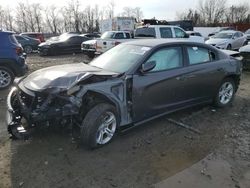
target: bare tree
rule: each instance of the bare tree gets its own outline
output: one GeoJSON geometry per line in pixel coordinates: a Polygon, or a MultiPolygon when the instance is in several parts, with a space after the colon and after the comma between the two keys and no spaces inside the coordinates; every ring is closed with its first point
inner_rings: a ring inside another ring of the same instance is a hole
{"type": "Polygon", "coordinates": [[[50,5],[52,6],[46,8],[45,12],[46,16],[46,23],[51,33],[56,34],[60,32],[59,26],[61,21],[59,17],[59,11],[54,5],[50,5]]]}
{"type": "Polygon", "coordinates": [[[239,5],[237,6],[232,5],[232,6],[228,8],[226,18],[228,23],[241,23],[245,21],[247,17],[249,12],[249,8],[248,4],[244,3],[246,4],[239,5]]]}
{"type": "Polygon", "coordinates": [[[133,14],[137,21],[140,22],[141,22],[141,21],[143,17],[143,13],[140,7],[137,7],[133,9],[133,14]]]}
{"type": "Polygon", "coordinates": [[[201,16],[205,23],[206,23],[209,25],[217,24],[223,21],[224,16],[227,8],[226,4],[226,0],[200,0],[198,7],[199,13],[200,11],[201,16]]]}
{"type": "Polygon", "coordinates": [[[17,4],[16,11],[16,20],[15,18],[16,22],[17,28],[19,32],[27,32],[28,30],[28,18],[26,6],[24,3],[20,2],[17,4]]]}

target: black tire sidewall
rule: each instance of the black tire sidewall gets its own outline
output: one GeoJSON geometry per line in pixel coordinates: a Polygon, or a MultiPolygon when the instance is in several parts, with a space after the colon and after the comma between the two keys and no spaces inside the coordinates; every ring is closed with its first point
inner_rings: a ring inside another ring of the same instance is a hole
{"type": "Polygon", "coordinates": [[[10,84],[4,87],[0,87],[0,90],[2,90],[10,87],[12,84],[14,80],[15,76],[12,70],[6,67],[0,66],[0,70],[4,70],[4,71],[8,72],[9,76],[10,74],[11,79],[10,83],[8,83],[10,84]]]}
{"type": "Polygon", "coordinates": [[[227,78],[223,80],[217,90],[216,96],[214,102],[217,107],[221,108],[226,107],[232,104],[233,101],[235,97],[236,88],[236,84],[234,80],[231,78],[227,78]],[[219,93],[221,86],[226,82],[230,82],[232,84],[233,88],[233,95],[231,99],[228,103],[224,104],[221,103],[219,97],[219,93]]]}
{"type": "Polygon", "coordinates": [[[86,148],[90,149],[94,149],[109,144],[113,139],[115,135],[115,133],[109,142],[105,144],[101,145],[96,142],[96,139],[99,127],[101,123],[102,117],[105,113],[109,111],[113,113],[115,115],[116,119],[116,130],[115,132],[116,134],[119,124],[117,112],[114,106],[106,103],[101,103],[96,105],[92,108],[89,111],[86,115],[82,123],[81,132],[81,136],[80,138],[82,143],[86,148]]]}

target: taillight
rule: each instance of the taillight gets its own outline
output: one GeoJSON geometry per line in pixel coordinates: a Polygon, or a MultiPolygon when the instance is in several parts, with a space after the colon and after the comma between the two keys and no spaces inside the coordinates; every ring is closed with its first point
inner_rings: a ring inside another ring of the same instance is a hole
{"type": "Polygon", "coordinates": [[[23,53],[23,49],[20,47],[16,47],[15,51],[16,49],[16,54],[19,55],[21,55],[23,53]]]}

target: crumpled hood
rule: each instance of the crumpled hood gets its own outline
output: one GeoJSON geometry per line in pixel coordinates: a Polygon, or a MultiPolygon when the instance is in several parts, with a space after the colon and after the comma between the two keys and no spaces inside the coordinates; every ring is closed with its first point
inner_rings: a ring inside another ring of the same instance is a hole
{"type": "Polygon", "coordinates": [[[205,44],[216,44],[217,45],[228,42],[229,39],[225,39],[215,38],[211,38],[205,42],[207,43],[205,44]]]}
{"type": "Polygon", "coordinates": [[[106,75],[109,76],[116,75],[117,73],[109,71],[94,67],[91,66],[83,63],[79,63],[75,64],[71,64],[54,66],[42,69],[39,70],[32,73],[24,79],[18,84],[20,84],[27,89],[34,91],[43,91],[43,90],[55,88],[63,90],[68,88],[78,81],[79,79],[84,80],[88,78],[93,75],[102,76],[106,75]]]}

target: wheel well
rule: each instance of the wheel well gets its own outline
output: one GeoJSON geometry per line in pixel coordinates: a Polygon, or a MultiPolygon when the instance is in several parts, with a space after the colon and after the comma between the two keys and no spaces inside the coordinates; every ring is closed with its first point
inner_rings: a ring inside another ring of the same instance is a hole
{"type": "Polygon", "coordinates": [[[6,63],[2,63],[1,62],[0,67],[4,67],[10,70],[10,72],[11,70],[15,77],[16,73],[15,70],[11,67],[13,66],[11,66],[6,63]]]}
{"type": "Polygon", "coordinates": [[[225,79],[230,78],[234,80],[236,88],[236,92],[237,91],[240,81],[240,76],[238,75],[229,75],[225,77],[225,79]]]}
{"type": "Polygon", "coordinates": [[[113,105],[116,109],[119,117],[119,109],[117,109],[117,105],[111,100],[106,96],[102,94],[96,92],[90,91],[84,95],[84,96],[82,100],[81,115],[81,117],[84,117],[90,109],[94,107],[96,105],[100,103],[107,103],[113,105]]]}

